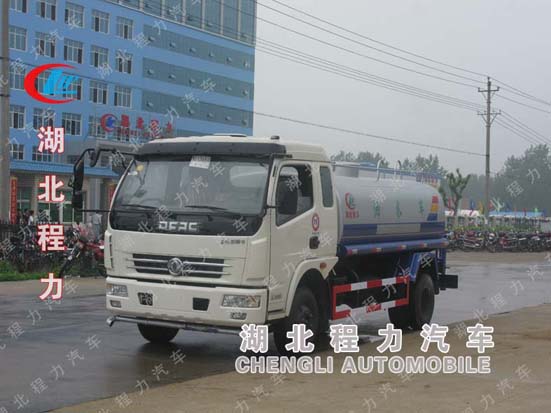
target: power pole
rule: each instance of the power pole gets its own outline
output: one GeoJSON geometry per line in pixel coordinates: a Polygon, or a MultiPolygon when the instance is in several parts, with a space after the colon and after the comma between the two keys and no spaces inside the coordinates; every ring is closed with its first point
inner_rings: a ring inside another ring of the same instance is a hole
{"type": "Polygon", "coordinates": [[[10,91],[9,78],[9,0],[0,0],[1,5],[0,14],[0,220],[9,220],[10,190],[10,158],[9,135],[9,95],[10,91]]]}
{"type": "Polygon", "coordinates": [[[487,88],[485,89],[478,88],[479,93],[484,93],[487,105],[486,112],[478,114],[484,118],[486,129],[486,153],[485,158],[486,162],[485,167],[485,199],[484,214],[488,223],[490,204],[490,148],[491,126],[496,117],[502,113],[498,112],[492,112],[491,105],[491,101],[494,94],[500,90],[500,88],[492,89],[491,77],[488,77],[487,82],[487,88]]]}

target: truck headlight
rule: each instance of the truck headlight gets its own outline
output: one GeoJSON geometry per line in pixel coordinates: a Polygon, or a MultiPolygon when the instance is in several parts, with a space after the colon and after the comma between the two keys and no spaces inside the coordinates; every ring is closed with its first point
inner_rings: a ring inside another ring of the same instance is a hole
{"type": "Polygon", "coordinates": [[[128,297],[127,285],[107,284],[107,295],[117,296],[122,297],[128,297]]]}
{"type": "Polygon", "coordinates": [[[224,295],[222,303],[222,307],[248,308],[256,308],[260,307],[261,296],[255,295],[224,295]]]}

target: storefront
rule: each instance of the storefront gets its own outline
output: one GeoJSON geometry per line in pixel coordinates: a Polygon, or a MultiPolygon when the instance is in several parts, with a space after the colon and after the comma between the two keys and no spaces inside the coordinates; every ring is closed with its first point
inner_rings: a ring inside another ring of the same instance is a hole
{"type": "MultiPolygon", "coordinates": [[[[33,210],[36,221],[47,220],[51,222],[57,222],[69,225],[74,222],[86,222],[87,216],[81,212],[74,210],[71,204],[72,194],[71,188],[67,185],[72,175],[72,164],[51,164],[21,161],[12,161],[11,166],[10,205],[10,217],[14,222],[18,211],[33,210]],[[39,191],[39,183],[44,181],[44,175],[56,175],[58,180],[62,181],[64,185],[57,191],[64,195],[65,200],[61,203],[48,203],[42,202],[38,199],[39,191]]],[[[84,204],[87,209],[96,208],[108,208],[118,177],[110,168],[101,167],[99,168],[86,168],[86,176],[83,188],[84,194],[84,204]]]]}

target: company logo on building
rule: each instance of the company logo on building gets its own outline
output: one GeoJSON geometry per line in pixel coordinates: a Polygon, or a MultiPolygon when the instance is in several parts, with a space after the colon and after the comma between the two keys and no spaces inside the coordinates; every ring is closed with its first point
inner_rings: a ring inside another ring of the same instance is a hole
{"type": "Polygon", "coordinates": [[[24,86],[27,93],[36,100],[48,104],[58,104],[67,103],[73,101],[76,97],[68,97],[66,96],[76,95],[77,91],[72,89],[73,83],[79,79],[79,76],[64,74],[62,68],[69,69],[75,69],[70,65],[53,63],[39,66],[30,71],[25,77],[24,86]],[[37,90],[38,84],[38,77],[47,71],[51,71],[45,81],[41,91],[37,90]]]}
{"type": "Polygon", "coordinates": [[[117,121],[117,117],[115,115],[111,114],[105,114],[101,117],[101,121],[100,119],[102,129],[108,133],[112,132],[115,129],[117,121]]]}

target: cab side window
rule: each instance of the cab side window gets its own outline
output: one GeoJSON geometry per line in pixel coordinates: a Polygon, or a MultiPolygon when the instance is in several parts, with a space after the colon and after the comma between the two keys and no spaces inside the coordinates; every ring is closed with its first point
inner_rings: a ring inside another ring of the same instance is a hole
{"type": "Polygon", "coordinates": [[[276,194],[276,225],[281,225],[313,208],[314,201],[313,196],[312,174],[310,166],[304,165],[287,165],[281,168],[277,183],[276,194]]]}
{"type": "Polygon", "coordinates": [[[332,182],[331,173],[329,167],[325,166],[320,166],[320,175],[322,194],[322,198],[323,206],[327,208],[333,207],[334,200],[332,182]]]}

